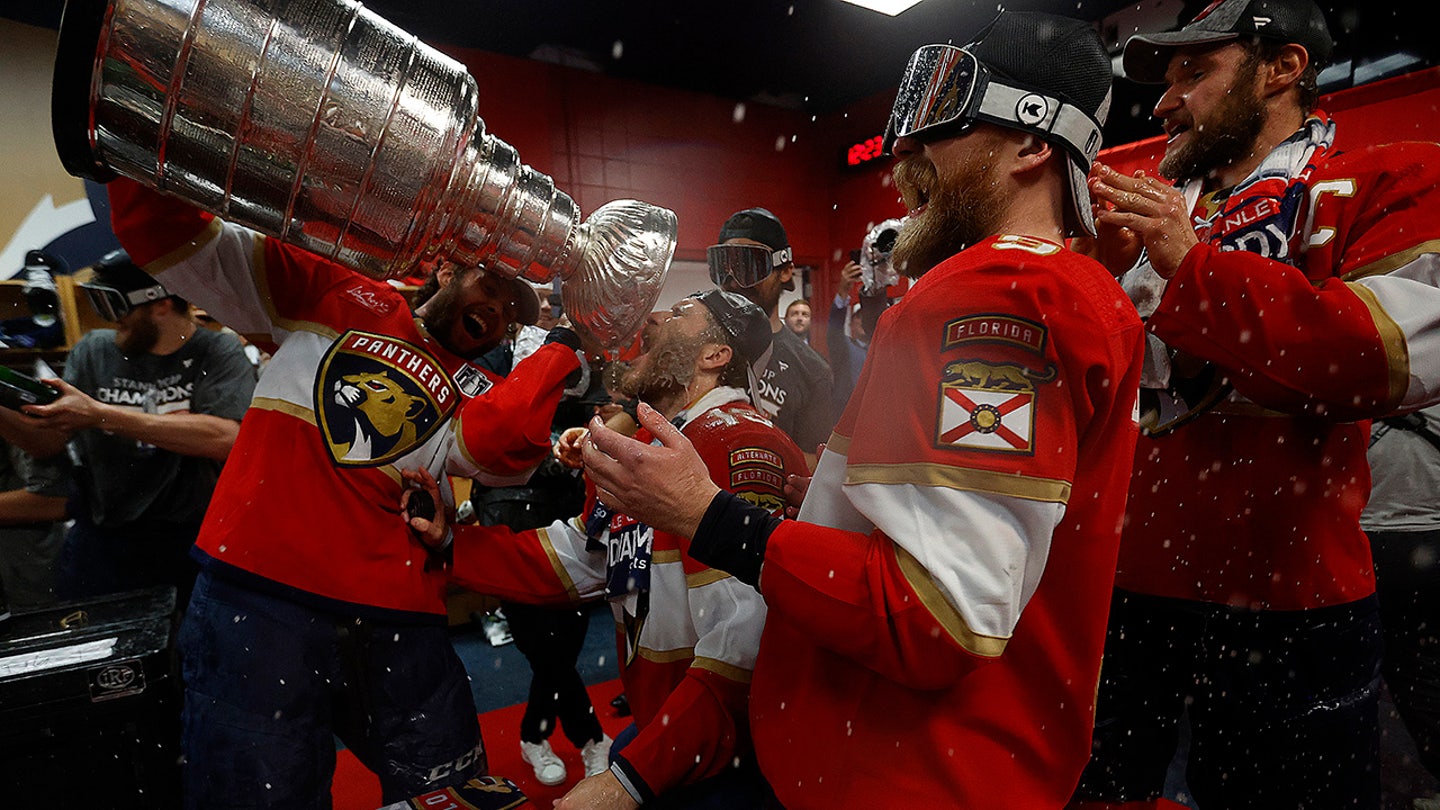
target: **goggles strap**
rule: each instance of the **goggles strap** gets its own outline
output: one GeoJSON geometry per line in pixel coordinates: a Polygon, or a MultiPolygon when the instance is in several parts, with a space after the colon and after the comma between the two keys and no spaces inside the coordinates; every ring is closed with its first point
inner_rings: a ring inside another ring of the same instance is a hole
{"type": "Polygon", "coordinates": [[[1101,139],[1101,128],[1088,116],[1079,109],[1050,96],[1001,84],[992,79],[985,88],[977,112],[978,117],[1009,126],[1015,126],[1053,136],[1069,147],[1073,157],[1086,159],[1085,169],[1098,155],[1101,139]]]}

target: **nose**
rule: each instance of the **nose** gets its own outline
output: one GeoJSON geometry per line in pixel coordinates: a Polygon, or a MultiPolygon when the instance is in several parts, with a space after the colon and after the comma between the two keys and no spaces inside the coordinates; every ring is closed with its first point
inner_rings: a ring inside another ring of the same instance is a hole
{"type": "Polygon", "coordinates": [[[1163,119],[1178,109],[1184,96],[1175,90],[1174,85],[1168,85],[1153,109],[1152,113],[1155,117],[1163,119]]]}
{"type": "Polygon", "coordinates": [[[903,158],[918,154],[923,151],[923,144],[918,140],[908,135],[897,138],[892,148],[893,155],[897,158],[903,158]]]}

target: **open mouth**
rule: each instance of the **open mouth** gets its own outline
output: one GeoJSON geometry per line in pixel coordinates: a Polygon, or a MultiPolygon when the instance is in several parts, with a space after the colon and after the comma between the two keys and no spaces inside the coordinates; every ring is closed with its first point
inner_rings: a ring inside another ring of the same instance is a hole
{"type": "Polygon", "coordinates": [[[1189,131],[1190,127],[1183,125],[1174,125],[1176,126],[1166,128],[1167,138],[1167,144],[1172,143],[1182,135],[1189,131]]]}
{"type": "Polygon", "coordinates": [[[467,312],[462,319],[463,327],[470,337],[479,339],[485,337],[489,332],[487,321],[482,318],[477,314],[467,312]]]}
{"type": "Polygon", "coordinates": [[[902,200],[911,217],[917,216],[923,212],[929,203],[929,195],[927,190],[916,187],[903,187],[902,192],[902,200]]]}

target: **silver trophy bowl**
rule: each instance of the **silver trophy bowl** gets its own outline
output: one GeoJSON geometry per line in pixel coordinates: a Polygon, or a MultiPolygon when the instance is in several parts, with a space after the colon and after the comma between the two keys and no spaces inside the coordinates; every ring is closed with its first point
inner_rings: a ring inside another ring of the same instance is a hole
{"type": "Polygon", "coordinates": [[[484,131],[475,79],[459,64],[351,0],[68,0],[63,17],[52,94],[52,121],[58,152],[68,172],[102,182],[121,174],[233,221],[381,279],[406,275],[419,265],[446,260],[545,283],[561,278],[565,309],[574,323],[611,350],[630,343],[653,307],[673,256],[678,225],[673,211],[627,199],[608,203],[583,222],[577,204],[546,176],[521,163],[513,147],[484,131]]]}

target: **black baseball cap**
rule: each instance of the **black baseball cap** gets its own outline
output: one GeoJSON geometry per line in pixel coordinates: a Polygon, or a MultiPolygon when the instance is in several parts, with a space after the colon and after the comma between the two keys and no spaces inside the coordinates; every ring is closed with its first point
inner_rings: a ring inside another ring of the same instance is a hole
{"type": "Polygon", "coordinates": [[[753,302],[741,295],[719,289],[709,289],[689,296],[705,305],[727,336],[729,345],[751,365],[760,360],[772,346],[772,332],[769,317],[753,302]]]}
{"type": "Polygon", "coordinates": [[[1256,37],[1283,43],[1296,43],[1306,48],[1312,62],[1317,68],[1327,63],[1333,50],[1333,41],[1323,13],[1313,0],[1215,0],[1178,31],[1132,36],[1126,43],[1123,54],[1123,65],[1127,78],[1140,83],[1161,84],[1170,59],[1178,48],[1193,45],[1225,42],[1245,37],[1256,37]]]}
{"type": "MultiPolygon", "coordinates": [[[[732,214],[722,226],[716,242],[722,244],[731,239],[742,238],[753,240],[769,247],[774,251],[781,251],[790,247],[787,234],[781,222],[775,214],[763,207],[753,207],[732,214]]],[[[792,278],[783,289],[794,290],[794,282],[792,278]]]]}

